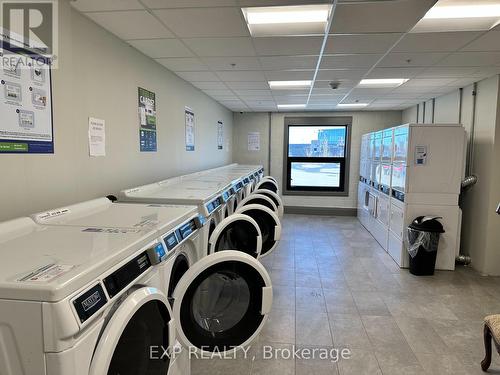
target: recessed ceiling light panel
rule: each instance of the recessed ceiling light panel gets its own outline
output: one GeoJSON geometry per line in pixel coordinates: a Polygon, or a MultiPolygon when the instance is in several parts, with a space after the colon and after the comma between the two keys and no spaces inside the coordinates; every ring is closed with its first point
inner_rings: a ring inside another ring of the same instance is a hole
{"type": "Polygon", "coordinates": [[[363,79],[358,85],[358,87],[363,88],[393,88],[398,87],[407,82],[410,79],[400,78],[397,78],[393,79],[363,79]]]}
{"type": "Polygon", "coordinates": [[[302,109],[306,108],[306,104],[278,104],[277,107],[279,109],[302,109]]]}
{"type": "Polygon", "coordinates": [[[482,31],[491,29],[500,23],[500,2],[489,0],[464,0],[460,1],[452,0],[440,0],[433,6],[411,31],[413,33],[436,32],[475,31],[482,31]]]}
{"type": "Polygon", "coordinates": [[[294,89],[307,88],[311,87],[313,81],[309,80],[295,80],[293,81],[269,81],[268,83],[270,88],[274,90],[287,89],[294,89]]]}
{"type": "Polygon", "coordinates": [[[253,37],[293,35],[322,35],[325,31],[332,7],[328,4],[321,4],[317,5],[284,6],[258,7],[241,8],[250,32],[253,37]]]}
{"type": "Polygon", "coordinates": [[[369,103],[341,103],[336,105],[338,106],[336,107],[345,108],[361,108],[365,107],[369,105],[369,103]]]}

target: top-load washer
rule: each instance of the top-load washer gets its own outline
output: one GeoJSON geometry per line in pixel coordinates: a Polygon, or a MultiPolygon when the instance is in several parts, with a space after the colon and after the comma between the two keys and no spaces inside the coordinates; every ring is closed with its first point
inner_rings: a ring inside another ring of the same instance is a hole
{"type": "MultiPolygon", "coordinates": [[[[268,273],[256,259],[242,252],[222,251],[206,257],[188,269],[181,278],[173,294],[173,307],[171,308],[162,283],[161,268],[182,241],[170,250],[161,237],[155,240],[156,230],[146,229],[106,228],[64,225],[39,225],[28,217],[0,224],[0,325],[8,328],[0,331],[4,349],[0,352],[0,373],[8,375],[133,375],[141,374],[156,375],[189,374],[189,358],[165,355],[167,348],[171,354],[177,336],[181,346],[202,353],[215,353],[232,352],[239,346],[246,346],[259,334],[267,318],[272,302],[272,286],[268,273]]],[[[182,217],[168,229],[176,232],[184,226],[182,217]]]]}

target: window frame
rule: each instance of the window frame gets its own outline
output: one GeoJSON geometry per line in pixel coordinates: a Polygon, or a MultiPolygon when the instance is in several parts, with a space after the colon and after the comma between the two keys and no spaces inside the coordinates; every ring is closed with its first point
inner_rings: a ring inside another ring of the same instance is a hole
{"type": "Polygon", "coordinates": [[[347,116],[331,117],[319,117],[310,116],[306,117],[284,117],[284,136],[283,159],[283,195],[314,196],[349,196],[349,180],[350,158],[351,140],[352,118],[347,116]],[[345,152],[344,157],[289,157],[289,128],[294,126],[346,126],[346,132],[345,152]],[[340,163],[341,170],[339,184],[339,188],[331,188],[308,186],[292,187],[290,183],[292,162],[340,163]]]}

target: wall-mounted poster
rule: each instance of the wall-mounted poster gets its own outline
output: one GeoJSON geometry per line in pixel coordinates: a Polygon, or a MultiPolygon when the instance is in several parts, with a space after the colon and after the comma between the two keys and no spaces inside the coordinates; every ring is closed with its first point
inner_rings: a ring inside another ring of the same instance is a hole
{"type": "Polygon", "coordinates": [[[89,156],[106,156],[105,148],[105,120],[89,117],[88,122],[89,128],[88,132],[89,144],[89,156]]]}
{"type": "Polygon", "coordinates": [[[139,87],[138,90],[138,108],[140,129],[140,152],[156,152],[157,150],[156,104],[155,93],[139,87]]]}
{"type": "Polygon", "coordinates": [[[247,142],[248,140],[248,151],[260,151],[260,132],[249,132],[247,142]]]}
{"type": "Polygon", "coordinates": [[[222,121],[218,121],[217,126],[217,144],[218,150],[222,150],[223,148],[223,123],[222,121]]]}
{"type": "Polygon", "coordinates": [[[193,111],[193,110],[188,107],[185,107],[185,135],[186,151],[194,151],[195,149],[195,115],[193,111]]]}
{"type": "MultiPolygon", "coordinates": [[[[51,86],[51,72],[50,59],[42,56],[36,56],[32,53],[19,48],[14,51],[0,48],[0,153],[54,153],[52,109],[51,86]]],[[[0,36],[0,46],[3,44],[0,36]]]]}

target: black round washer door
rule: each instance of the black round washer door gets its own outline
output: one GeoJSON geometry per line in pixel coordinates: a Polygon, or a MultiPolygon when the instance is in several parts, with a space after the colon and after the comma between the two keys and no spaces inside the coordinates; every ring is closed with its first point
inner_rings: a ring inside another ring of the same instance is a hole
{"type": "MultiPolygon", "coordinates": [[[[227,352],[250,341],[262,329],[268,309],[262,304],[266,297],[272,296],[272,289],[270,285],[270,279],[266,282],[262,273],[258,271],[255,265],[238,260],[237,256],[238,252],[232,252],[235,256],[224,256],[225,251],[207,256],[205,260],[210,261],[210,257],[220,257],[222,261],[209,266],[197,275],[189,284],[184,293],[180,292],[180,296],[176,295],[174,310],[180,326],[181,333],[190,344],[197,348],[206,352],[227,352]],[[267,294],[264,289],[271,290],[267,294]]],[[[257,261],[242,253],[241,255],[252,259],[257,265],[257,261]]]]}
{"type": "Polygon", "coordinates": [[[212,244],[211,252],[217,252],[225,250],[232,250],[241,251],[257,258],[260,254],[260,250],[258,247],[258,242],[259,232],[257,227],[248,220],[238,219],[239,220],[233,221],[226,225],[223,221],[220,225],[225,225],[221,230],[219,234],[212,244]]]}
{"type": "Polygon", "coordinates": [[[170,360],[166,355],[161,358],[163,353],[162,347],[166,350],[169,346],[168,340],[170,315],[164,304],[160,301],[156,300],[152,300],[144,304],[130,319],[123,332],[114,351],[107,373],[109,375],[135,375],[139,374],[156,375],[162,375],[166,374],[169,366],[170,360]],[[158,356],[150,356],[151,348],[158,348],[158,356]]]}
{"type": "Polygon", "coordinates": [[[171,305],[173,305],[173,294],[178,283],[189,268],[189,262],[184,254],[179,254],[176,258],[173,265],[169,281],[168,290],[168,298],[171,305]]]}
{"type": "Polygon", "coordinates": [[[275,217],[265,210],[259,208],[254,205],[249,206],[245,206],[237,212],[243,214],[250,216],[256,221],[259,226],[261,232],[262,240],[262,245],[261,256],[265,255],[270,252],[275,248],[278,241],[275,239],[276,231],[276,227],[280,225],[279,222],[277,222],[275,217]]]}
{"type": "Polygon", "coordinates": [[[258,187],[258,189],[265,189],[270,190],[276,193],[277,193],[278,189],[276,184],[272,181],[271,180],[268,180],[261,182],[258,187]]]}
{"type": "Polygon", "coordinates": [[[250,197],[244,204],[244,205],[257,204],[264,206],[274,211],[275,211],[276,207],[273,207],[273,206],[268,200],[260,198],[261,197],[250,197]]]}

